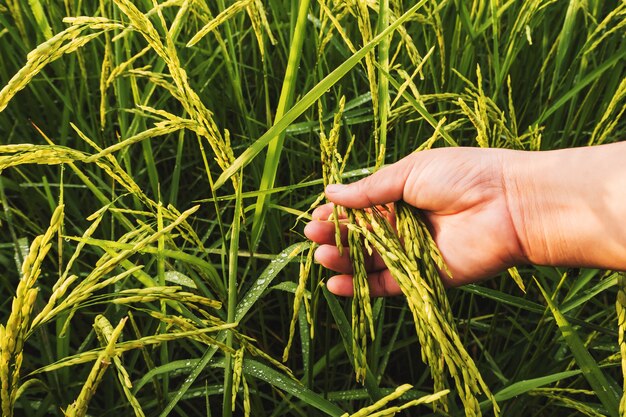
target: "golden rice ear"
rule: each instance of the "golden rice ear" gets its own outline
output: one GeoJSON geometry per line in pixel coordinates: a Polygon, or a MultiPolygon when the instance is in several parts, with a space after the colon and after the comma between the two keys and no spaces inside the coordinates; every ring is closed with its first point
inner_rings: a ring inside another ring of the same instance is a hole
{"type": "Polygon", "coordinates": [[[63,56],[64,54],[74,52],[104,32],[123,28],[123,25],[105,18],[89,17],[80,17],[76,18],[67,18],[63,20],[72,25],[41,44],[27,55],[27,61],[23,66],[0,91],[0,112],[4,110],[16,93],[25,88],[34,77],[47,65],[63,56]],[[90,30],[94,32],[83,33],[90,30]]]}
{"type": "MultiPolygon", "coordinates": [[[[494,397],[464,346],[457,331],[444,288],[438,273],[438,262],[442,262],[441,256],[425,225],[414,208],[403,202],[398,202],[395,207],[397,218],[396,224],[398,235],[386,217],[377,209],[369,211],[361,210],[353,210],[355,223],[350,229],[356,231],[370,243],[378,252],[405,295],[414,320],[416,332],[421,346],[422,359],[430,367],[435,391],[442,391],[448,388],[450,377],[457,389],[467,416],[481,416],[482,412],[476,395],[482,392],[492,401],[494,414],[498,415],[499,409],[494,397]]],[[[438,403],[447,412],[447,400],[442,398],[438,403]]]]}
{"type": "MultiPolygon", "coordinates": [[[[369,286],[367,276],[364,257],[364,246],[361,236],[357,230],[353,228],[349,228],[348,233],[349,253],[353,268],[353,287],[352,310],[352,347],[354,358],[354,364],[357,381],[364,383],[366,374],[367,364],[367,349],[368,331],[369,333],[369,339],[373,341],[375,337],[374,322],[370,298],[369,286]]],[[[354,209],[346,209],[350,223],[355,223],[354,209]]]]}
{"type": "Polygon", "coordinates": [[[115,349],[117,341],[121,335],[122,330],[128,318],[124,317],[114,329],[104,316],[98,315],[95,320],[94,326],[103,337],[105,347],[100,353],[98,357],[95,361],[91,371],[87,379],[82,387],[79,395],[75,401],[67,407],[64,414],[68,417],[81,417],[86,415],[87,409],[90,401],[101,382],[105,372],[113,359],[117,357],[115,349]]]}
{"type": "Polygon", "coordinates": [[[311,337],[313,337],[314,330],[313,321],[308,300],[306,293],[306,287],[313,263],[314,253],[318,245],[312,244],[309,250],[305,261],[300,261],[299,282],[294,294],[293,311],[289,329],[289,334],[287,343],[284,349],[282,358],[283,362],[287,361],[289,356],[289,352],[291,348],[295,334],[295,328],[300,308],[303,302],[304,303],[307,320],[311,330],[311,337]]]}
{"type": "MultiPolygon", "coordinates": [[[[363,250],[370,248],[365,246],[358,231],[349,227],[348,236],[349,255],[353,266],[353,272],[352,325],[352,351],[354,358],[354,365],[357,381],[363,383],[366,377],[368,333],[370,341],[374,339],[375,334],[372,310],[363,250]]],[[[338,109],[333,118],[333,125],[328,136],[324,133],[323,115],[321,101],[318,107],[320,123],[320,143],[324,185],[341,183],[341,177],[354,142],[354,135],[351,139],[343,156],[339,153],[338,146],[342,117],[346,98],[342,96],[338,105],[338,109]]],[[[335,243],[340,255],[344,255],[339,225],[339,219],[341,211],[345,212],[349,223],[355,223],[354,210],[342,207],[333,206],[332,219],[335,225],[335,243]]],[[[295,319],[296,309],[293,316],[292,323],[295,319]]]]}
{"type": "MultiPolygon", "coordinates": [[[[449,393],[449,390],[440,391],[430,395],[426,395],[399,406],[390,406],[389,403],[399,398],[413,388],[410,384],[405,384],[398,387],[392,392],[369,406],[367,406],[352,414],[349,417],[387,416],[391,416],[407,408],[422,404],[426,404],[438,401],[449,393]],[[378,411],[384,407],[384,410],[378,411]]],[[[348,417],[346,412],[342,417],[348,417]]]]}
{"type": "Polygon", "coordinates": [[[21,368],[23,357],[24,342],[31,327],[32,312],[38,294],[38,290],[35,285],[42,271],[42,264],[52,245],[53,238],[61,229],[64,217],[64,204],[59,204],[52,215],[49,226],[44,234],[38,236],[34,239],[22,264],[22,275],[17,287],[15,297],[12,302],[10,315],[7,320],[6,326],[0,326],[0,397],[3,416],[12,416],[14,406],[20,386],[21,368]]]}
{"type": "Polygon", "coordinates": [[[618,341],[620,352],[622,373],[625,378],[624,380],[623,387],[624,392],[620,401],[619,408],[620,415],[624,415],[626,412],[626,340],[625,336],[626,332],[626,274],[619,272],[617,280],[618,291],[616,301],[616,307],[618,330],[618,341]]]}

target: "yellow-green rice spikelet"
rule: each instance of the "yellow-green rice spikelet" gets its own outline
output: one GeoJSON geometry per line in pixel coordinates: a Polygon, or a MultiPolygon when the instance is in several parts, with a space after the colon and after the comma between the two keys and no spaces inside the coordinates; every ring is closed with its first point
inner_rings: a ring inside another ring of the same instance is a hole
{"type": "MultiPolygon", "coordinates": [[[[475,395],[482,391],[492,401],[494,412],[497,416],[499,410],[494,398],[464,346],[456,329],[445,293],[437,270],[445,268],[442,257],[431,238],[425,225],[412,211],[412,207],[400,202],[395,205],[399,214],[398,229],[400,234],[404,233],[403,238],[404,246],[387,219],[376,208],[369,212],[355,210],[356,223],[349,224],[349,228],[358,231],[379,253],[407,299],[410,310],[413,315],[416,331],[422,350],[422,358],[431,368],[431,374],[435,381],[435,390],[446,389],[448,375],[453,379],[467,416],[482,416],[479,403],[475,395]]],[[[442,406],[446,409],[446,402],[442,402],[442,406]]]]}
{"type": "MultiPolygon", "coordinates": [[[[94,395],[98,386],[102,380],[104,374],[111,362],[111,359],[117,356],[115,352],[115,345],[121,333],[127,318],[123,318],[113,331],[108,335],[109,339],[107,345],[100,353],[94,364],[86,382],[85,382],[77,399],[72,404],[68,406],[64,413],[66,417],[81,417],[86,415],[87,410],[90,400],[94,395]]],[[[94,327],[102,327],[100,322],[105,319],[101,316],[97,316],[94,327]]]]}
{"type": "Polygon", "coordinates": [[[397,412],[416,405],[431,403],[440,399],[450,392],[447,390],[437,392],[431,395],[427,395],[415,400],[410,401],[400,406],[396,406],[388,407],[382,410],[380,409],[386,406],[391,402],[399,398],[413,387],[409,384],[405,384],[398,387],[392,392],[371,405],[367,406],[352,414],[345,413],[342,417],[372,417],[376,416],[380,417],[385,416],[394,416],[397,412]]]}
{"type": "Polygon", "coordinates": [[[16,295],[12,303],[11,312],[5,325],[0,327],[0,387],[0,399],[2,406],[2,416],[9,417],[13,416],[13,409],[19,387],[21,368],[23,357],[22,351],[30,324],[32,311],[39,290],[33,287],[41,272],[41,266],[51,247],[53,237],[60,230],[64,215],[64,205],[59,205],[52,215],[49,227],[44,234],[36,237],[32,243],[27,257],[23,261],[21,278],[16,290],[16,295]]]}
{"type": "Polygon", "coordinates": [[[282,360],[286,363],[295,333],[295,328],[301,304],[304,303],[307,320],[311,330],[311,334],[313,334],[313,323],[310,311],[309,302],[306,293],[306,286],[313,262],[315,249],[318,247],[314,243],[310,248],[306,257],[305,261],[300,263],[300,269],[298,285],[294,295],[293,312],[289,328],[289,332],[288,341],[283,352],[282,360]]]}
{"type": "Polygon", "coordinates": [[[625,337],[626,331],[626,275],[619,273],[617,282],[618,290],[616,304],[616,309],[618,325],[618,342],[620,350],[622,373],[624,377],[623,389],[624,393],[620,401],[619,408],[620,415],[626,416],[626,341],[625,337]]]}
{"type": "Polygon", "coordinates": [[[73,52],[101,34],[106,31],[124,28],[120,24],[112,22],[108,19],[104,18],[76,18],[64,20],[72,24],[69,28],[59,33],[40,45],[29,53],[25,64],[0,91],[0,112],[4,109],[15,94],[27,86],[30,81],[48,64],[64,55],[64,54],[73,52]],[[85,35],[82,33],[89,29],[97,30],[97,32],[85,35]]]}

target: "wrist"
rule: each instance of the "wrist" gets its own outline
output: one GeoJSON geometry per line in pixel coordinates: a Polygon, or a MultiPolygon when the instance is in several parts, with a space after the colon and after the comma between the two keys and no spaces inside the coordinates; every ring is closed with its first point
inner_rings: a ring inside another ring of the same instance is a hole
{"type": "Polygon", "coordinates": [[[524,262],[543,265],[581,267],[586,266],[607,269],[626,269],[626,235],[621,229],[621,221],[626,213],[626,170],[622,161],[626,150],[626,144],[611,145],[540,152],[512,152],[510,164],[504,164],[503,169],[511,218],[518,236],[524,262]]]}

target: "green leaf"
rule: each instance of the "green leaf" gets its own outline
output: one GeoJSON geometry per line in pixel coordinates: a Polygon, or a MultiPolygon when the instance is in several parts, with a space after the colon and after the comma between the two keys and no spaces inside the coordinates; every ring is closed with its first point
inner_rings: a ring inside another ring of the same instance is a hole
{"type": "Polygon", "coordinates": [[[421,0],[406,12],[385,30],[375,37],[358,51],[324,78],[300,100],[279,120],[258,139],[243,152],[220,176],[216,181],[214,185],[214,189],[218,189],[232,176],[243,167],[250,163],[263,148],[277,135],[284,130],[316,101],[320,97],[354,67],[374,47],[403,23],[424,4],[427,0],[421,0]]]}
{"type": "MultiPolygon", "coordinates": [[[[341,336],[345,350],[353,366],[354,366],[354,356],[352,353],[352,333],[350,321],[346,317],[342,308],[334,295],[329,292],[324,284],[322,288],[323,293],[341,336]]],[[[379,401],[383,396],[375,376],[367,364],[364,384],[372,401],[379,401]]]]}
{"type": "MultiPolygon", "coordinates": [[[[298,398],[308,404],[324,412],[328,415],[338,417],[344,414],[343,410],[320,395],[310,390],[300,383],[285,375],[262,363],[252,359],[244,358],[243,365],[243,373],[248,376],[251,376],[264,381],[279,389],[284,391],[298,398]]],[[[226,365],[224,360],[219,360],[210,364],[214,367],[222,368],[226,365]]]]}
{"type": "MultiPolygon", "coordinates": [[[[306,32],[307,17],[310,0],[299,1],[296,25],[293,32],[293,38],[290,47],[288,60],[278,105],[275,116],[275,120],[281,120],[288,108],[292,106],[296,84],[297,75],[300,64],[303,44],[306,32]]],[[[259,191],[273,188],[285,138],[285,130],[283,130],[269,142],[259,191]]],[[[251,237],[253,250],[257,246],[265,220],[269,199],[269,195],[263,193],[258,196],[255,208],[251,237]]]]}
{"type": "MultiPolygon", "coordinates": [[[[577,370],[561,372],[532,379],[524,380],[516,382],[502,389],[495,394],[496,401],[501,402],[526,393],[534,389],[574,376],[581,374],[583,371],[577,370]]],[[[485,401],[480,404],[486,407],[491,405],[491,401],[485,401]]]]}
{"type": "Polygon", "coordinates": [[[258,300],[281,270],[293,259],[303,251],[310,247],[310,242],[299,242],[288,247],[281,252],[272,260],[267,268],[261,273],[252,287],[243,297],[237,306],[235,317],[235,321],[240,321],[258,300]]]}
{"type": "Polygon", "coordinates": [[[619,417],[619,403],[621,396],[615,382],[610,380],[602,371],[595,360],[588,351],[580,337],[574,328],[570,325],[557,306],[541,286],[537,280],[535,280],[553,315],[566,343],[570,349],[576,362],[580,368],[583,374],[611,417],[619,417]]]}

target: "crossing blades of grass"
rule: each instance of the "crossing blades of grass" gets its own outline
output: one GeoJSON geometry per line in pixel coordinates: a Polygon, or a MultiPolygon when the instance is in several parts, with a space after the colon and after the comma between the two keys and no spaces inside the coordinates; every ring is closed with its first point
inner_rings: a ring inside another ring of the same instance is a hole
{"type": "Polygon", "coordinates": [[[595,360],[589,352],[577,332],[564,317],[559,308],[541,286],[537,280],[536,282],[552,313],[561,332],[565,342],[571,351],[577,364],[580,368],[583,374],[610,416],[615,417],[619,417],[618,407],[621,396],[615,381],[610,380],[608,376],[602,371],[595,360]]]}
{"type": "MultiPolygon", "coordinates": [[[[352,350],[352,342],[353,338],[350,323],[352,321],[347,319],[344,312],[335,296],[330,293],[325,286],[322,286],[322,290],[343,342],[345,350],[353,366],[354,366],[354,356],[351,354],[352,350]]],[[[383,397],[375,377],[368,366],[366,365],[364,384],[372,400],[375,401],[379,400],[383,397]]]]}
{"type": "MultiPolygon", "coordinates": [[[[297,21],[293,33],[293,38],[290,45],[287,65],[278,105],[273,120],[281,120],[288,108],[292,107],[296,86],[297,74],[300,64],[303,43],[307,32],[307,17],[310,0],[303,0],[298,3],[297,21]]],[[[268,144],[267,153],[259,190],[260,192],[273,188],[284,142],[285,138],[285,130],[281,130],[268,144]]],[[[252,248],[257,246],[264,224],[269,195],[261,193],[257,199],[255,209],[251,234],[252,248]]]]}
{"type": "Polygon", "coordinates": [[[276,135],[283,131],[340,79],[345,75],[370,51],[388,35],[389,35],[398,27],[409,18],[421,7],[426,3],[426,0],[422,0],[408,10],[387,28],[369,42],[329,74],[307,93],[279,120],[258,139],[245,150],[220,176],[215,182],[214,187],[215,189],[219,188],[237,171],[251,162],[267,145],[276,135]]]}
{"type": "MultiPolygon", "coordinates": [[[[264,364],[252,359],[244,359],[243,366],[243,371],[245,374],[264,381],[298,398],[307,404],[320,410],[330,416],[339,417],[343,415],[343,411],[338,407],[321,396],[306,388],[300,383],[289,378],[264,364]]],[[[225,361],[219,360],[210,365],[221,368],[225,366],[225,361]]]]}

